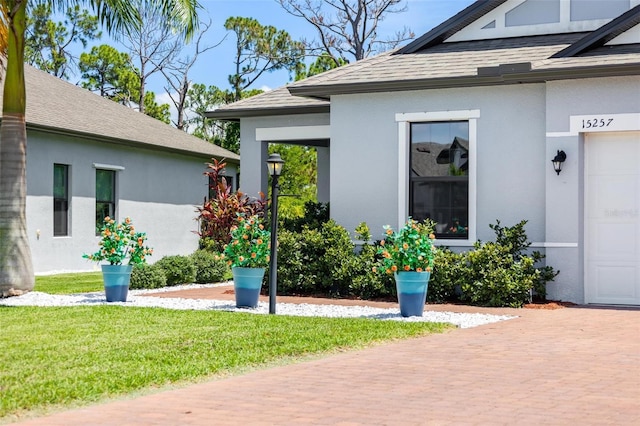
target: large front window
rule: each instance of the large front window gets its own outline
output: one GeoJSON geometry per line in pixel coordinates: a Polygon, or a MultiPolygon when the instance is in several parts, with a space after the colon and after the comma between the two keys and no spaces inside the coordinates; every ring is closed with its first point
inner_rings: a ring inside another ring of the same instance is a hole
{"type": "Polygon", "coordinates": [[[416,122],[410,124],[410,144],[409,213],[415,220],[433,219],[436,223],[436,237],[444,239],[467,239],[469,235],[469,176],[470,154],[469,143],[469,121],[447,121],[445,122],[416,122]]]}

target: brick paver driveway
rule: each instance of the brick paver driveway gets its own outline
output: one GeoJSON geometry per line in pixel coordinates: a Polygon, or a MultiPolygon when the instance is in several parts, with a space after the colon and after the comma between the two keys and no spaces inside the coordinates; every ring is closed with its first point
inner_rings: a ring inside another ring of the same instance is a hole
{"type": "Polygon", "coordinates": [[[445,334],[389,343],[363,350],[342,353],[300,363],[262,370],[150,395],[72,410],[24,422],[30,425],[279,425],[306,424],[333,425],[472,425],[556,424],[640,425],[640,309],[573,307],[554,310],[474,310],[483,312],[514,313],[520,318],[470,329],[457,329],[445,334]]]}

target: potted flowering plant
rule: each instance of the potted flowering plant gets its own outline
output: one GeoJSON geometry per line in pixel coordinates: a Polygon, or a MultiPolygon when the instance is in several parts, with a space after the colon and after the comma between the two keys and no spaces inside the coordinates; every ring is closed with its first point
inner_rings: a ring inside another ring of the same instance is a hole
{"type": "Polygon", "coordinates": [[[147,239],[146,233],[136,231],[130,218],[126,217],[120,224],[110,217],[105,217],[100,233],[99,250],[92,254],[84,254],[83,258],[98,262],[107,261],[108,264],[101,264],[107,301],[126,301],[131,273],[133,265],[146,263],[146,257],[152,255],[153,250],[144,244],[147,239]]]}
{"type": "Polygon", "coordinates": [[[435,239],[433,232],[434,223],[430,219],[422,222],[409,218],[403,227],[397,233],[389,226],[384,226],[385,238],[381,240],[378,252],[380,258],[379,267],[382,272],[388,274],[394,274],[401,313],[403,317],[414,316],[421,316],[423,312],[425,303],[429,278],[433,268],[436,249],[433,243],[435,239]]]}
{"type": "Polygon", "coordinates": [[[239,216],[238,225],[231,228],[231,240],[225,247],[222,256],[226,258],[232,270],[237,307],[257,307],[261,287],[265,271],[270,259],[270,231],[266,230],[261,217],[254,215],[249,217],[239,216]]]}

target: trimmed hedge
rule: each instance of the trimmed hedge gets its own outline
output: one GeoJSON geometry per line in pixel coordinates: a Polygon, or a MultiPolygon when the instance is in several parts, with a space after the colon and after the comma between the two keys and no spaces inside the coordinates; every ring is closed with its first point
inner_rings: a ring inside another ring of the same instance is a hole
{"type": "Polygon", "coordinates": [[[226,261],[220,258],[218,254],[207,250],[198,250],[190,256],[195,268],[195,282],[203,284],[206,283],[216,283],[228,279],[231,273],[230,269],[226,261]]]}
{"type": "Polygon", "coordinates": [[[174,286],[180,284],[192,283],[195,282],[196,274],[196,269],[192,260],[191,257],[178,255],[166,256],[159,260],[156,264],[163,269],[167,282],[167,286],[174,286]]]}
{"type": "Polygon", "coordinates": [[[165,287],[167,283],[164,271],[162,268],[155,264],[138,264],[133,267],[129,287],[132,289],[152,289],[165,287]]]}

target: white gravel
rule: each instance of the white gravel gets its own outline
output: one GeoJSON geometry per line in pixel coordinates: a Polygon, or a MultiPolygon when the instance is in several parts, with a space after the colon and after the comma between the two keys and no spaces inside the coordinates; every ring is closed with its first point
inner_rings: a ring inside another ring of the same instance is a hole
{"type": "MultiPolygon", "coordinates": [[[[268,314],[268,303],[260,302],[257,308],[252,309],[242,308],[236,308],[234,301],[224,300],[195,299],[154,297],[150,296],[140,297],[145,294],[184,289],[209,287],[221,284],[213,285],[189,285],[153,290],[130,290],[126,302],[107,302],[103,292],[86,293],[67,295],[55,295],[39,292],[30,292],[24,295],[0,299],[0,305],[13,306],[41,306],[45,307],[58,306],[101,305],[105,304],[132,307],[159,307],[169,309],[202,310],[209,310],[213,309],[260,314],[268,314]]],[[[305,304],[276,303],[276,313],[280,315],[338,317],[354,317],[402,321],[423,321],[451,323],[461,328],[469,328],[505,320],[516,318],[515,316],[497,315],[474,313],[464,313],[425,311],[421,317],[413,317],[403,318],[397,308],[386,309],[362,306],[323,305],[305,304]]]]}

